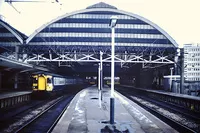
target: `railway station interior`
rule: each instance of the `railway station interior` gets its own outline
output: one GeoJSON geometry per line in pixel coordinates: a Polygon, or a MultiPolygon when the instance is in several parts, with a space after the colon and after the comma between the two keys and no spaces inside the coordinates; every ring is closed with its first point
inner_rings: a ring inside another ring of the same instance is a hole
{"type": "Polygon", "coordinates": [[[79,133],[83,132],[94,133],[131,133],[144,132],[148,133],[163,132],[167,133],[186,132],[200,132],[200,90],[198,82],[189,81],[184,78],[184,49],[180,49],[174,39],[165,31],[155,23],[139,15],[121,10],[114,6],[103,2],[99,2],[84,9],[65,14],[56,18],[52,18],[50,22],[45,23],[29,36],[24,34],[2,19],[0,19],[0,122],[5,124],[0,125],[0,132],[34,132],[79,133]]]}

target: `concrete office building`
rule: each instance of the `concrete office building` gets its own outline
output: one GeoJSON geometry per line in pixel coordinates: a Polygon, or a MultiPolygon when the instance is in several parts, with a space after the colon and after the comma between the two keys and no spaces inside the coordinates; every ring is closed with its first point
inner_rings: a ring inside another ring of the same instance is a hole
{"type": "Polygon", "coordinates": [[[184,69],[186,81],[200,81],[200,44],[185,44],[184,47],[184,58],[185,56],[184,60],[185,70],[184,69]]]}

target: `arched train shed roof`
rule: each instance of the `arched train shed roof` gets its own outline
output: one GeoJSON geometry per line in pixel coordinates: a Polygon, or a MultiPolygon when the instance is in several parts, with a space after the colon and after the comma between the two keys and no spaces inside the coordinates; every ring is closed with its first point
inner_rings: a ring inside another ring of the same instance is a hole
{"type": "Polygon", "coordinates": [[[26,45],[27,44],[39,33],[44,29],[50,25],[64,18],[66,18],[77,14],[91,12],[100,12],[102,11],[107,12],[111,12],[127,15],[138,19],[150,25],[156,29],[166,37],[174,46],[174,47],[178,47],[178,45],[175,41],[170,35],[157,25],[156,24],[141,16],[128,12],[120,10],[119,10],[116,8],[107,4],[101,2],[101,3],[96,4],[92,6],[90,6],[87,8],[83,10],[80,10],[69,13],[62,16],[60,16],[47,23],[43,25],[39,28],[33,33],[32,33],[26,41],[26,45]]]}
{"type": "Polygon", "coordinates": [[[7,29],[9,32],[13,34],[13,36],[15,36],[20,43],[23,44],[23,38],[28,38],[26,36],[18,31],[7,23],[0,19],[0,25],[7,29]]]}

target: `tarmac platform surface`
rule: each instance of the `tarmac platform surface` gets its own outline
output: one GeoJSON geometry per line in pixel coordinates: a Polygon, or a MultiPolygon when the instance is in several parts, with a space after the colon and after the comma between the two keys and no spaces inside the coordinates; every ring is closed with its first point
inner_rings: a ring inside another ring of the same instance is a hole
{"type": "Polygon", "coordinates": [[[0,95],[0,99],[10,98],[23,95],[31,94],[33,92],[31,91],[11,91],[9,92],[1,92],[0,95]]]}
{"type": "Polygon", "coordinates": [[[176,133],[178,132],[145,110],[135,103],[130,100],[119,93],[115,91],[115,124],[110,124],[110,88],[106,87],[102,89],[102,101],[99,100],[99,92],[97,86],[91,86],[79,92],[74,98],[71,102],[64,114],[55,127],[52,132],[55,133],[176,133]]]}

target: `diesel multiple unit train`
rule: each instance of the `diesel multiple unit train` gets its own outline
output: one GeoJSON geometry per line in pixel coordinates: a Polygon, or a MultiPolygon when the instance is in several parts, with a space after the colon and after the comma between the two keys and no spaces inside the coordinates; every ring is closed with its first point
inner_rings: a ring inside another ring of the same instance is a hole
{"type": "Polygon", "coordinates": [[[73,76],[62,76],[54,74],[38,73],[40,74],[35,74],[32,76],[33,80],[32,86],[33,92],[49,92],[63,91],[61,90],[71,89],[72,85],[73,87],[75,86],[82,85],[84,84],[84,80],[80,78],[73,76]]]}

